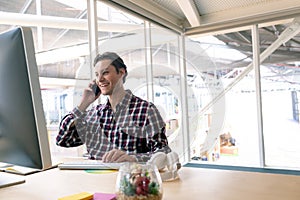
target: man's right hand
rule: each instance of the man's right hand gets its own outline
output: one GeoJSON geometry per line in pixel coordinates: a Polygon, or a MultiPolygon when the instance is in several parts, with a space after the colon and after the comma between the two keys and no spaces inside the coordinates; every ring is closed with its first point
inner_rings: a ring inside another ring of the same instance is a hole
{"type": "Polygon", "coordinates": [[[91,82],[90,82],[87,88],[85,88],[83,92],[81,101],[79,105],[78,104],[78,109],[83,112],[87,109],[89,105],[95,101],[100,95],[102,93],[99,93],[96,97],[95,94],[92,88],[93,86],[93,85],[97,82],[93,81],[91,82]]]}

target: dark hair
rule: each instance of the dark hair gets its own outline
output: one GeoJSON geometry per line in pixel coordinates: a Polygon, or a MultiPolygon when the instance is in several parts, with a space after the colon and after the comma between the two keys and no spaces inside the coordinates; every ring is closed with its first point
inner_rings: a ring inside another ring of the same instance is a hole
{"type": "Polygon", "coordinates": [[[123,59],[117,54],[113,52],[106,52],[102,54],[99,54],[95,57],[93,65],[95,66],[99,61],[106,60],[111,60],[111,65],[113,65],[118,73],[121,71],[118,69],[124,68],[125,70],[125,74],[123,78],[123,83],[125,83],[127,75],[128,74],[126,65],[124,63],[123,59]]]}

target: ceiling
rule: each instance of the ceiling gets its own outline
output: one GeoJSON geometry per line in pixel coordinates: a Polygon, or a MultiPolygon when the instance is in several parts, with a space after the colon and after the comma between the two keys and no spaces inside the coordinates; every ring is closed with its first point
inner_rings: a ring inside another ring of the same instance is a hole
{"type": "Polygon", "coordinates": [[[212,31],[220,31],[226,29],[239,27],[259,23],[264,23],[280,19],[285,19],[294,17],[300,14],[300,0],[100,0],[100,1],[117,7],[129,11],[134,14],[145,18],[150,21],[154,22],[170,29],[179,32],[189,35],[204,33],[212,31]]]}

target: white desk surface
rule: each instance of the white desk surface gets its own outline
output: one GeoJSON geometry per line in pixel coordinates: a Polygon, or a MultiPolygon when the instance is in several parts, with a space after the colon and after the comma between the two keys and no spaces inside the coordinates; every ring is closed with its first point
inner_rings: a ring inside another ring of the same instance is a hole
{"type": "MultiPolygon", "coordinates": [[[[293,200],[300,200],[300,176],[275,174],[235,171],[184,167],[179,172],[180,179],[175,181],[163,183],[164,200],[202,200],[293,200]]],[[[114,193],[115,189],[115,184],[117,172],[105,174],[94,174],[88,173],[82,170],[60,170],[57,168],[25,176],[26,182],[25,183],[4,188],[0,188],[0,199],[11,200],[21,199],[24,200],[54,200],[64,196],[70,195],[82,192],[88,192],[93,193],[97,192],[114,193]]]]}

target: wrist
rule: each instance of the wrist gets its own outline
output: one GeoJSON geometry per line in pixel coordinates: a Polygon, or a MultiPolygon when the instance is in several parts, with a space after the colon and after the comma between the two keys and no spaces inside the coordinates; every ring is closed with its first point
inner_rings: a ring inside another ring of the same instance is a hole
{"type": "Polygon", "coordinates": [[[85,112],[87,108],[89,105],[83,104],[85,103],[81,103],[77,106],[78,108],[81,112],[85,112]]]}

